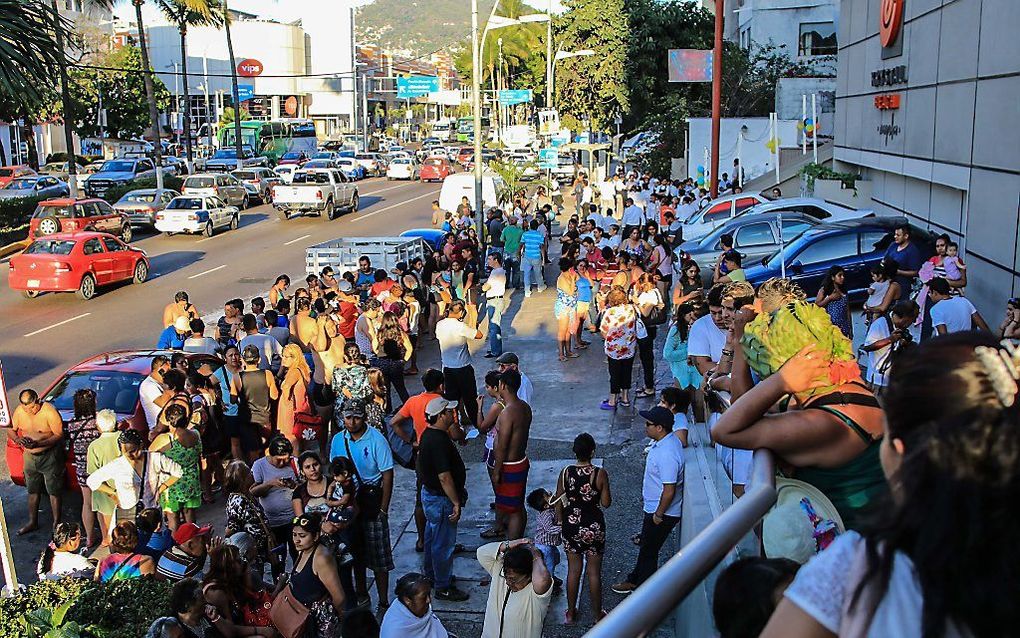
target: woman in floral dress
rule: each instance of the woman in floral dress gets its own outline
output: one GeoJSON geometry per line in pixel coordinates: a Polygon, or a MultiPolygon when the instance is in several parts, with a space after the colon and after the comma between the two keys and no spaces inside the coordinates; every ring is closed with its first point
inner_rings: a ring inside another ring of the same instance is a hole
{"type": "Polygon", "coordinates": [[[92,548],[100,541],[95,534],[96,524],[96,517],[93,509],[92,494],[86,483],[88,477],[87,462],[87,454],[89,445],[101,436],[96,424],[96,392],[90,388],[84,388],[76,391],[73,396],[74,418],[66,424],[66,428],[74,454],[76,477],[82,493],[82,518],[86,532],[86,547],[92,548]]]}
{"type": "Polygon", "coordinates": [[[335,396],[334,413],[342,428],[342,414],[345,403],[350,399],[367,399],[372,393],[367,374],[368,368],[367,361],[356,343],[348,342],[345,346],[343,363],[334,368],[331,386],[335,396]]]}
{"type": "Polygon", "coordinates": [[[606,526],[602,509],[611,506],[609,478],[606,470],[591,463],[597,447],[593,438],[588,432],[576,436],[573,446],[576,462],[564,468],[559,477],[557,488],[557,497],[562,497],[558,502],[564,546],[568,562],[566,623],[577,621],[577,609],[582,569],[586,571],[592,608],[598,621],[607,613],[602,608],[601,581],[602,558],[605,550],[606,526]]]}
{"type": "Polygon", "coordinates": [[[610,380],[610,396],[599,406],[606,410],[614,410],[618,403],[625,407],[630,406],[629,395],[633,370],[634,359],[637,352],[638,332],[638,314],[633,305],[629,304],[626,292],[622,288],[614,287],[606,298],[607,308],[601,317],[600,330],[605,340],[604,344],[610,380]]]}
{"type": "Polygon", "coordinates": [[[175,531],[183,521],[194,523],[197,509],[202,505],[202,494],[200,476],[202,449],[201,437],[198,432],[190,428],[190,414],[185,407],[178,404],[167,405],[163,412],[170,427],[169,433],[158,436],[150,447],[150,451],[161,452],[168,458],[181,466],[182,472],[180,479],[172,484],[160,497],[160,504],[167,517],[168,526],[175,531]]]}

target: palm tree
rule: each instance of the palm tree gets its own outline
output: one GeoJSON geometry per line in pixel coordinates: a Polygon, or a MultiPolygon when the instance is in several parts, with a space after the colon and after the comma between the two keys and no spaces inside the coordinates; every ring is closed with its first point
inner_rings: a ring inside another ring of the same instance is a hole
{"type": "Polygon", "coordinates": [[[187,32],[190,26],[213,26],[220,27],[223,23],[223,15],[219,12],[220,6],[219,0],[157,0],[157,4],[170,22],[177,26],[180,36],[180,43],[183,83],[184,104],[183,113],[183,130],[185,134],[185,144],[187,161],[190,166],[193,161],[193,153],[191,135],[190,99],[188,75],[187,32]]]}
{"type": "MultiPolygon", "coordinates": [[[[237,72],[233,49],[230,27],[228,0],[222,0],[222,13],[228,51],[228,55],[230,62],[230,68],[232,87],[232,99],[235,109],[239,108],[239,94],[237,72]]],[[[237,169],[242,168],[243,164],[242,138],[241,135],[241,118],[235,118],[234,124],[235,134],[235,146],[237,161],[237,169]]]]}

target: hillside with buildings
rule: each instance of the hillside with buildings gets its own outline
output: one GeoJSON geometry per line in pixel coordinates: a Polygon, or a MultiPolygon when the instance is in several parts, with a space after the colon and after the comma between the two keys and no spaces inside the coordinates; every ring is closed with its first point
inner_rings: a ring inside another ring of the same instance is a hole
{"type": "MultiPolygon", "coordinates": [[[[359,42],[371,42],[389,50],[421,55],[449,48],[466,40],[470,35],[471,18],[467,3],[462,0],[377,0],[358,9],[356,20],[356,31],[359,42]]],[[[483,23],[493,4],[493,0],[479,0],[479,22],[483,23]]]]}

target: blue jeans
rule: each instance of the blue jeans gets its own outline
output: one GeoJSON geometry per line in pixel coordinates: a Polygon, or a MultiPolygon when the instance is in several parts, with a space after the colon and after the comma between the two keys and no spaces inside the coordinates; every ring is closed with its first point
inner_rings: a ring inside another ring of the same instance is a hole
{"type": "Polygon", "coordinates": [[[521,270],[516,256],[503,255],[505,257],[503,266],[506,274],[507,288],[508,289],[521,287],[521,270]]]}
{"type": "Polygon", "coordinates": [[[424,574],[434,581],[437,590],[448,588],[452,583],[452,564],[457,535],[457,524],[450,521],[449,517],[453,512],[453,503],[444,495],[436,495],[423,486],[421,490],[421,499],[426,519],[424,543],[424,574]]]}
{"type": "Polygon", "coordinates": [[[561,558],[559,550],[556,546],[536,543],[535,546],[539,551],[543,557],[543,561],[550,576],[552,576],[555,568],[560,562],[561,558]]]}
{"type": "Polygon", "coordinates": [[[521,268],[524,281],[524,285],[525,293],[530,295],[532,283],[536,284],[540,292],[545,290],[546,286],[544,279],[542,257],[530,258],[526,256],[522,258],[521,268]],[[532,281],[533,277],[536,280],[532,281]]]}
{"type": "Polygon", "coordinates": [[[501,332],[501,323],[503,312],[504,297],[498,297],[496,298],[486,299],[485,313],[488,319],[488,344],[489,352],[495,355],[500,355],[503,351],[501,332]]]}

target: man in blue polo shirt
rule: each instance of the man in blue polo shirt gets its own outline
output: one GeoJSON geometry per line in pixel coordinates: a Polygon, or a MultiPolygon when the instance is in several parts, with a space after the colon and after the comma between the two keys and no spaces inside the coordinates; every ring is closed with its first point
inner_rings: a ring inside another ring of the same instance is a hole
{"type": "Polygon", "coordinates": [[[544,281],[543,268],[546,258],[547,245],[544,235],[538,230],[540,223],[538,219],[533,219],[528,230],[521,236],[521,269],[524,281],[525,296],[530,298],[532,281],[533,277],[540,293],[547,288],[544,281]]]}
{"type": "Polygon", "coordinates": [[[355,558],[354,571],[358,600],[368,599],[365,569],[370,569],[374,574],[379,601],[389,601],[388,573],[394,569],[388,522],[388,514],[393,484],[393,456],[387,440],[378,429],[367,427],[365,403],[358,399],[350,399],[344,404],[343,417],[344,429],[335,435],[331,441],[330,460],[341,456],[351,458],[357,470],[357,482],[379,487],[378,513],[362,511],[357,518],[355,533],[361,536],[365,552],[355,558]]]}
{"type": "Polygon", "coordinates": [[[896,227],[894,231],[894,241],[887,249],[883,259],[895,261],[897,268],[895,279],[900,285],[900,300],[910,299],[913,283],[925,259],[920,250],[911,240],[911,230],[909,224],[903,224],[896,227]]]}
{"type": "Polygon", "coordinates": [[[183,350],[184,342],[191,336],[190,323],[186,316],[180,316],[175,319],[174,324],[164,329],[161,333],[157,344],[157,348],[163,350],[183,350]]]}

